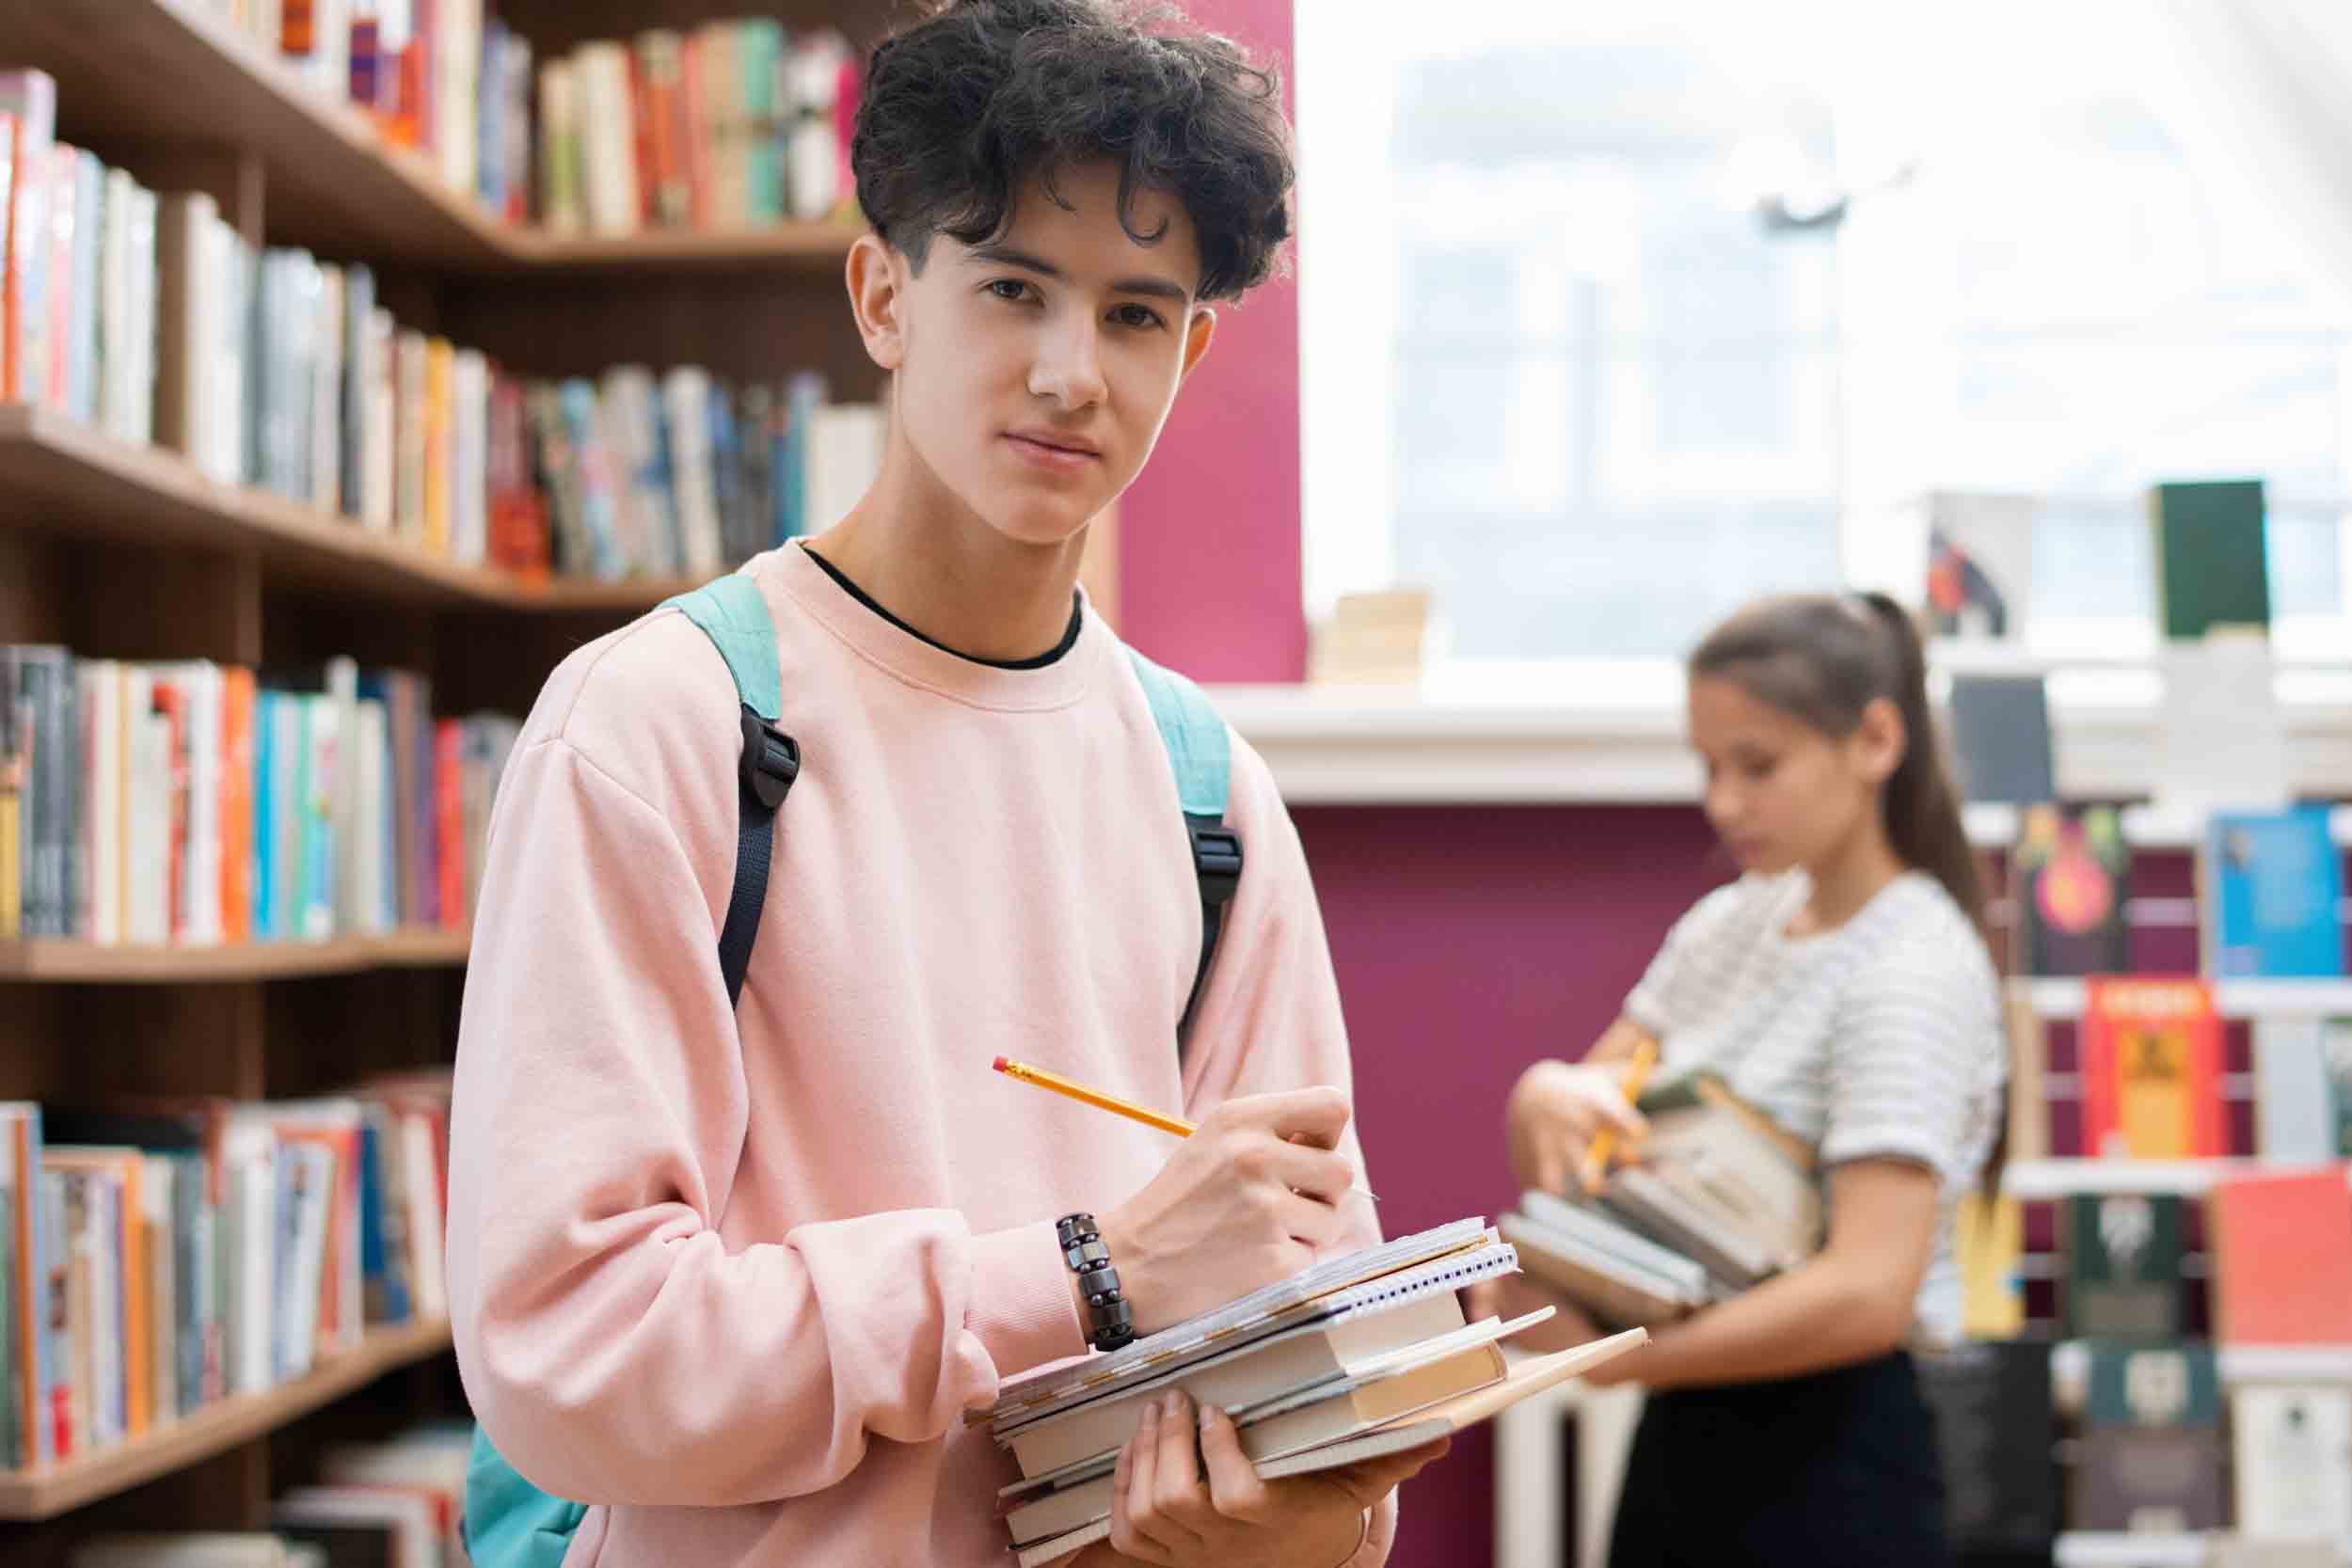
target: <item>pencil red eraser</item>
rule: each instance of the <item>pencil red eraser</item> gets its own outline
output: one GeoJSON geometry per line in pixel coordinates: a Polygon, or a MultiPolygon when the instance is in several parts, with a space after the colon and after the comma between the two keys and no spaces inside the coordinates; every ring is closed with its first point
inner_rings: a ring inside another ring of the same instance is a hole
{"type": "Polygon", "coordinates": [[[1007,1069],[1009,1059],[1005,1056],[999,1055],[993,1059],[993,1069],[1002,1072],[1007,1069]]]}

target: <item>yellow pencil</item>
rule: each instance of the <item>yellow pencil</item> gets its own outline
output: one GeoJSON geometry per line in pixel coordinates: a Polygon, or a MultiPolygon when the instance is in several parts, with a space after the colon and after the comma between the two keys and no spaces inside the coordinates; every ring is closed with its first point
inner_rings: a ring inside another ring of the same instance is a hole
{"type": "MultiPolygon", "coordinates": [[[[1587,1194],[1597,1193],[1618,1137],[1613,1127],[1604,1127],[1596,1135],[1587,1148],[1581,1170],[1581,1180],[1587,1194]]],[[[1639,1038],[1624,1078],[1623,1092],[1629,1103],[1638,1098],[1657,1062],[1660,1048],[1655,1038],[1645,1034],[1639,1038]]]]}
{"type": "Polygon", "coordinates": [[[993,1060],[994,1069],[1015,1079],[1179,1136],[1189,1137],[1197,1129],[1193,1123],[1156,1111],[1073,1081],[1054,1072],[999,1055],[993,1060]]]}
{"type": "MultiPolygon", "coordinates": [[[[993,1058],[993,1069],[1012,1078],[1182,1137],[1189,1137],[1198,1130],[1195,1124],[1076,1082],[1043,1069],[1000,1056],[993,1058]]],[[[1359,1186],[1349,1189],[1377,1202],[1377,1196],[1359,1186]]]]}

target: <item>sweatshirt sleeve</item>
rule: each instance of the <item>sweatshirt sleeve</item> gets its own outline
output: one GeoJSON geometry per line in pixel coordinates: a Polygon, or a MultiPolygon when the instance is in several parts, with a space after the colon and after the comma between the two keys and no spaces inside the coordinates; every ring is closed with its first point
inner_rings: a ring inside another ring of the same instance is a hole
{"type": "Polygon", "coordinates": [[[719,1231],[750,1117],[738,1037],[717,961],[710,905],[668,821],[560,734],[526,741],[501,780],[464,998],[452,1134],[448,1256],[453,1336],[472,1408],[508,1463],[544,1490],[580,1502],[728,1506],[817,1492],[847,1477],[875,1437],[910,1444],[935,1438],[995,1394],[1000,1369],[1016,1370],[1084,1350],[1050,1222],[977,1235],[951,1210],[898,1212],[800,1227],[775,1241],[731,1247],[719,1231]]]}
{"type": "MultiPolygon", "coordinates": [[[[1351,1057],[1335,974],[1320,911],[1298,835],[1264,762],[1235,734],[1232,738],[1232,796],[1228,817],[1244,840],[1244,868],[1187,1046],[1185,1082],[1187,1115],[1197,1119],[1226,1098],[1330,1084],[1353,1095],[1351,1057]]],[[[1366,1541],[1346,1568],[1381,1568],[1396,1534],[1397,1497],[1392,1491],[1375,1508],[1366,1541]]],[[[1351,1197],[1344,1211],[1351,1227],[1335,1251],[1354,1250],[1382,1240],[1372,1202],[1351,1197]]],[[[1358,1130],[1352,1121],[1341,1146],[1359,1172],[1359,1184],[1369,1186],[1358,1130]]]]}

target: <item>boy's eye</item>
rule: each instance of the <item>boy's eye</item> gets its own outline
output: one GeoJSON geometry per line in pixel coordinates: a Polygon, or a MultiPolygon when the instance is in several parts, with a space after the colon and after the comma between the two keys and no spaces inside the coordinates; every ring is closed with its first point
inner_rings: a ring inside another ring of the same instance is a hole
{"type": "Polygon", "coordinates": [[[1139,330],[1150,330],[1165,325],[1157,312],[1147,307],[1132,303],[1116,307],[1112,318],[1121,325],[1139,330]]]}
{"type": "Polygon", "coordinates": [[[1009,302],[1018,302],[1027,295],[1030,286],[1023,280],[1010,278],[1001,278],[990,281],[985,287],[994,297],[1009,302]]]}

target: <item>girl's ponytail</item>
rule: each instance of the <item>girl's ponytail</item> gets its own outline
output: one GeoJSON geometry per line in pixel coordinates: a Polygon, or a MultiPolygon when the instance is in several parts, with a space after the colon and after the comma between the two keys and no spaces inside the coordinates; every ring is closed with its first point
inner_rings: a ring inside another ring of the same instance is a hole
{"type": "Polygon", "coordinates": [[[1883,592],[1860,595],[1885,628],[1896,657],[1891,695],[1900,714],[1908,740],[1904,758],[1884,787],[1883,807],[1886,828],[1894,848],[1906,864],[1932,874],[1982,934],[1986,932],[1986,899],[1977,858],[1966,836],[1959,797],[1929,703],[1924,648],[1911,615],[1883,592]]]}

